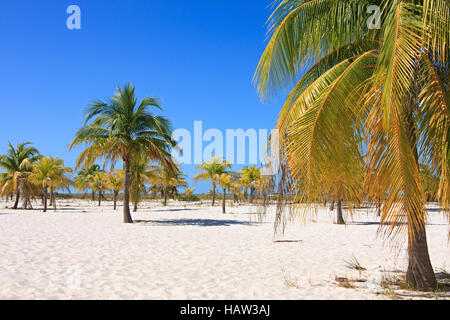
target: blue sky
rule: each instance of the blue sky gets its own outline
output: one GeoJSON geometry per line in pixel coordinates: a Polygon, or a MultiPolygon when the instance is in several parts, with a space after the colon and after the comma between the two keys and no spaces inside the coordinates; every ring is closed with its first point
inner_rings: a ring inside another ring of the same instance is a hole
{"type": "MultiPolygon", "coordinates": [[[[171,120],[175,128],[192,129],[194,120],[202,120],[204,128],[233,129],[241,128],[272,129],[283,99],[267,104],[261,103],[251,82],[254,71],[265,44],[266,20],[270,13],[269,0],[187,1],[143,0],[111,0],[33,1],[5,1],[0,12],[0,38],[2,42],[0,53],[1,74],[0,79],[1,106],[3,118],[0,131],[0,152],[4,152],[8,142],[31,141],[43,154],[62,157],[68,166],[73,166],[80,150],[68,151],[67,147],[83,120],[83,110],[89,102],[97,98],[104,99],[112,95],[116,86],[131,81],[136,87],[138,97],[151,96],[161,98],[164,109],[163,114],[171,120]],[[71,3],[81,7],[82,30],[68,30],[66,26],[67,8],[71,3]]],[[[190,182],[196,171],[194,166],[184,166],[190,182]]],[[[194,185],[197,191],[204,192],[210,188],[208,182],[194,185]]]]}

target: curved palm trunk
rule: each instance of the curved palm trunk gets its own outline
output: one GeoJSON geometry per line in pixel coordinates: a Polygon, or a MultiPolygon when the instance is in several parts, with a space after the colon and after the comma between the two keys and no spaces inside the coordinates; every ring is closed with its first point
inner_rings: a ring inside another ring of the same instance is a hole
{"type": "MultiPolygon", "coordinates": [[[[424,224],[420,229],[414,228],[414,236],[409,235],[408,260],[408,266],[406,279],[409,284],[416,288],[427,291],[433,291],[437,288],[437,283],[433,268],[430,260],[427,243],[426,230],[424,224]]],[[[407,219],[410,219],[409,214],[407,219]]]]}
{"type": "Polygon", "coordinates": [[[124,181],[124,189],[123,210],[123,215],[124,223],[133,223],[132,217],[131,217],[129,205],[130,199],[129,193],[130,181],[130,160],[128,159],[124,159],[125,174],[124,181]]]}
{"type": "Polygon", "coordinates": [[[17,190],[16,195],[15,203],[14,204],[13,209],[17,209],[18,207],[19,202],[20,198],[20,190],[17,190]]]}
{"type": "Polygon", "coordinates": [[[213,183],[213,187],[212,202],[212,206],[216,205],[215,204],[215,194],[216,196],[215,191],[216,187],[215,183],[213,183]]]}
{"type": "Polygon", "coordinates": [[[337,204],[337,224],[345,224],[345,221],[343,217],[342,210],[342,200],[340,199],[338,199],[337,204]]]}
{"type": "Polygon", "coordinates": [[[225,214],[226,212],[226,190],[227,189],[223,188],[223,192],[222,205],[222,213],[225,214]]]}
{"type": "MultiPolygon", "coordinates": [[[[430,259],[428,251],[424,213],[423,209],[420,213],[414,212],[407,212],[409,241],[408,246],[408,266],[406,278],[409,284],[422,290],[429,291],[434,291],[437,287],[437,283],[433,268],[430,259]],[[421,221],[420,228],[417,224],[417,220],[421,221]],[[415,220],[414,224],[412,220],[415,220]]],[[[418,98],[419,92],[418,83],[414,82],[412,86],[408,113],[406,119],[406,130],[415,159],[417,167],[419,167],[419,157],[417,147],[417,139],[416,135],[413,110],[418,103],[418,98]]],[[[419,78],[416,75],[415,79],[419,78]]]]}

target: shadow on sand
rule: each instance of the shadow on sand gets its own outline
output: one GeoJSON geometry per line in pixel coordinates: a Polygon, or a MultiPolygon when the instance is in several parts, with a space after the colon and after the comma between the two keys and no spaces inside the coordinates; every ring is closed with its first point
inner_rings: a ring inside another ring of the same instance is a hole
{"type": "Polygon", "coordinates": [[[239,225],[250,226],[254,226],[259,225],[259,223],[253,222],[240,221],[232,220],[226,220],[204,219],[169,219],[167,220],[135,220],[135,223],[140,223],[148,225],[159,226],[192,226],[209,227],[226,226],[239,225]]]}

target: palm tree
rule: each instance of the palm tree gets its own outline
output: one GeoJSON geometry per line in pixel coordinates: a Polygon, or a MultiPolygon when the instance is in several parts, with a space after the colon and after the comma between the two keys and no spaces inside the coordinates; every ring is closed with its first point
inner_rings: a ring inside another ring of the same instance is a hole
{"type": "Polygon", "coordinates": [[[146,184],[147,185],[151,183],[151,179],[155,174],[157,167],[153,165],[148,164],[149,160],[144,157],[135,157],[132,162],[130,169],[130,199],[134,205],[133,211],[136,212],[138,209],[138,204],[141,200],[142,194],[147,192],[146,184]]]}
{"type": "Polygon", "coordinates": [[[211,159],[202,163],[202,164],[196,168],[204,171],[203,172],[196,174],[194,178],[194,182],[201,180],[210,180],[212,188],[212,207],[215,204],[216,186],[215,176],[225,173],[232,166],[230,162],[223,160],[222,157],[212,157],[211,159]]]}
{"type": "Polygon", "coordinates": [[[74,186],[77,191],[82,192],[84,193],[83,200],[86,196],[86,191],[91,188],[90,187],[90,180],[91,176],[88,174],[86,170],[83,169],[79,171],[77,175],[74,179],[74,186]]]}
{"type": "Polygon", "coordinates": [[[13,209],[17,209],[21,193],[22,191],[25,201],[28,201],[32,187],[28,182],[28,176],[32,169],[33,163],[37,161],[40,157],[38,150],[36,148],[32,147],[30,142],[19,143],[15,149],[9,141],[7,153],[0,156],[0,167],[6,170],[2,179],[3,180],[1,192],[2,197],[15,193],[16,196],[13,209]]]}
{"type": "Polygon", "coordinates": [[[103,171],[100,171],[93,175],[91,182],[91,189],[98,192],[98,204],[99,208],[101,206],[101,202],[103,195],[103,193],[109,190],[110,182],[110,177],[108,173],[103,171]]]}
{"type": "Polygon", "coordinates": [[[260,180],[261,176],[261,169],[256,167],[257,166],[251,166],[249,167],[244,167],[240,172],[241,176],[240,181],[243,186],[245,186],[245,193],[248,188],[250,188],[250,203],[253,203],[254,195],[255,197],[256,185],[259,180],[260,180]]]}
{"type": "Polygon", "coordinates": [[[219,185],[219,186],[223,188],[222,207],[222,213],[225,214],[226,212],[226,195],[227,189],[229,189],[232,183],[232,175],[225,173],[221,173],[223,174],[217,175],[216,174],[215,179],[219,185]]]}
{"type": "Polygon", "coordinates": [[[177,165],[177,171],[173,172],[174,171],[169,171],[163,167],[157,167],[150,179],[151,183],[155,186],[155,190],[158,190],[162,192],[164,198],[163,205],[166,206],[168,197],[169,190],[179,187],[187,186],[185,179],[186,175],[181,173],[181,167],[177,165]]]}
{"type": "Polygon", "coordinates": [[[33,164],[33,170],[29,177],[30,181],[35,184],[41,186],[43,190],[43,206],[44,204],[43,212],[47,212],[47,208],[48,190],[52,184],[52,180],[55,175],[54,166],[52,160],[49,158],[43,157],[37,162],[33,164]]]}
{"type": "Polygon", "coordinates": [[[88,167],[96,160],[102,158],[114,164],[118,159],[122,160],[125,174],[124,181],[124,194],[123,207],[124,223],[133,223],[129,208],[130,196],[130,167],[134,157],[140,153],[152,160],[161,161],[166,167],[173,169],[169,150],[177,144],[171,137],[171,124],[165,117],[153,115],[149,108],[151,106],[161,110],[159,100],[146,96],[139,105],[135,95],[135,89],[129,84],[117,89],[117,93],[106,102],[96,101],[87,109],[85,125],[77,132],[76,137],[70,145],[70,149],[86,142],[90,146],[81,153],[77,161],[77,167],[83,164],[88,167]]]}
{"type": "Polygon", "coordinates": [[[194,190],[195,192],[195,188],[186,188],[184,192],[184,196],[187,201],[190,202],[191,202],[193,195],[194,190]]]}
{"type": "Polygon", "coordinates": [[[114,210],[116,210],[117,206],[117,199],[119,192],[123,189],[124,185],[124,171],[122,170],[113,170],[110,175],[109,179],[109,184],[114,193],[114,210]]]}
{"type": "Polygon", "coordinates": [[[72,168],[66,167],[64,165],[64,160],[57,157],[54,158],[49,156],[48,160],[52,169],[53,174],[51,178],[50,187],[50,203],[56,211],[56,198],[54,192],[59,189],[70,190],[70,187],[73,183],[68,174],[71,174],[73,172],[72,168]]]}
{"type": "Polygon", "coordinates": [[[450,164],[448,160],[449,108],[449,72],[450,12],[448,0],[407,1],[403,0],[349,0],[345,1],[317,0],[306,1],[286,0],[279,3],[269,20],[270,40],[261,58],[254,78],[262,97],[270,97],[280,89],[295,84],[282,109],[278,121],[281,155],[291,190],[296,191],[300,202],[310,204],[319,201],[319,194],[334,189],[340,199],[351,204],[357,202],[361,190],[358,186],[361,167],[365,167],[365,185],[371,199],[381,196],[385,201],[382,209],[381,228],[396,239],[403,234],[408,234],[408,259],[407,282],[424,290],[435,290],[437,283],[429,257],[426,236],[427,212],[424,208],[424,192],[419,173],[419,160],[433,165],[441,174],[439,201],[448,209],[450,185],[450,164]],[[380,28],[369,28],[367,10],[370,5],[378,5],[382,10],[380,28]],[[296,189],[297,182],[304,182],[305,190],[296,189]],[[298,80],[297,75],[306,67],[306,73],[298,80]],[[361,166],[362,156],[367,156],[361,166]]]}

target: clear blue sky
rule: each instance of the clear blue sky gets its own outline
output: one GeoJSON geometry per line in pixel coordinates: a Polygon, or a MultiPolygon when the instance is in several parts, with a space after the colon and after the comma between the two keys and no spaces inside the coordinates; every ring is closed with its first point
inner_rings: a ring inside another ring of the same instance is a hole
{"type": "MultiPolygon", "coordinates": [[[[194,120],[202,120],[204,128],[232,129],[273,128],[283,99],[269,104],[262,104],[251,81],[257,63],[265,45],[266,20],[270,13],[269,0],[188,1],[180,0],[120,0],[24,1],[3,1],[0,13],[0,38],[2,43],[0,53],[0,87],[2,115],[0,134],[0,153],[4,152],[8,142],[31,141],[43,154],[62,157],[68,166],[73,166],[79,150],[69,152],[67,147],[83,120],[83,110],[89,102],[97,98],[104,99],[112,95],[116,86],[130,81],[135,84],[138,97],[151,96],[161,98],[165,115],[172,121],[175,128],[192,129],[194,120]],[[82,30],[66,29],[67,7],[72,4],[81,7],[82,30]]],[[[195,185],[197,191],[205,192],[210,188],[207,182],[195,185]]],[[[190,179],[196,171],[193,166],[186,166],[185,170],[190,179]]]]}

